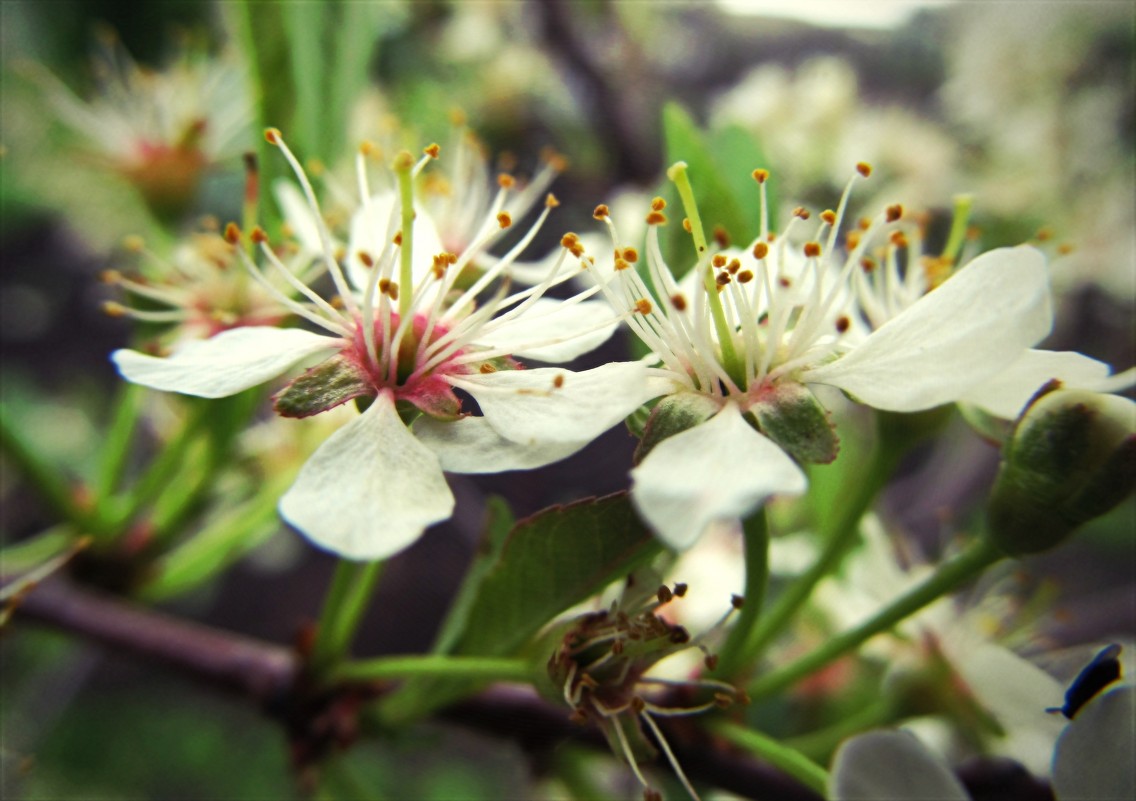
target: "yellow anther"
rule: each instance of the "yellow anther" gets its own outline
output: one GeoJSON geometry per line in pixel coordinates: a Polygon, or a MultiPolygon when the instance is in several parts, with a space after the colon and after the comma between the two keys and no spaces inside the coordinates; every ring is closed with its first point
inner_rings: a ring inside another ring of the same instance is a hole
{"type": "Polygon", "coordinates": [[[606,218],[610,215],[609,207],[605,204],[601,204],[596,206],[593,212],[593,217],[598,220],[602,220],[606,218]]]}
{"type": "Polygon", "coordinates": [[[820,256],[821,252],[821,245],[817,242],[809,242],[804,244],[804,253],[806,257],[815,258],[820,256]]]}
{"type": "Polygon", "coordinates": [[[279,145],[282,140],[282,135],[278,128],[270,127],[265,130],[264,135],[267,142],[273,145],[279,145]]]}
{"type": "Polygon", "coordinates": [[[511,215],[507,212],[501,211],[496,218],[501,229],[508,229],[512,224],[512,220],[511,215]]]}
{"type": "Polygon", "coordinates": [[[653,309],[652,305],[649,300],[642,298],[635,303],[635,310],[642,315],[647,315],[651,313],[653,309]]]}
{"type": "Polygon", "coordinates": [[[755,169],[752,173],[752,177],[760,184],[765,182],[768,178],[769,174],[768,170],[764,169],[755,169]]]}
{"type": "Polygon", "coordinates": [[[769,251],[768,245],[764,242],[756,242],[752,252],[754,257],[759,260],[766,258],[769,251]]]}
{"type": "Polygon", "coordinates": [[[886,212],[886,219],[888,223],[898,221],[903,215],[903,206],[897,203],[887,207],[886,212]]]}
{"type": "Polygon", "coordinates": [[[424,154],[433,159],[439,159],[441,146],[436,143],[432,143],[423,149],[424,154]]]}
{"type": "Polygon", "coordinates": [[[872,171],[871,165],[866,162],[859,162],[856,166],[857,172],[865,178],[870,176],[872,171]]]}

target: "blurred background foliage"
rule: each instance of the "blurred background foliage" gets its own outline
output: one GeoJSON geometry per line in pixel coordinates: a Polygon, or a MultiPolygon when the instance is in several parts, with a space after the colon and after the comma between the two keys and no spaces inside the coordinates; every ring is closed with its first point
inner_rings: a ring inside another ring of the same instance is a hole
{"type": "MultiPolygon", "coordinates": [[[[1136,296],[1134,10],[1128,2],[947,3],[922,6],[889,25],[873,21],[868,3],[855,24],[733,11],[730,4],[614,1],[242,3],[10,0],[0,5],[2,117],[0,121],[0,379],[4,402],[52,462],[80,475],[95,463],[117,381],[106,354],[127,341],[127,325],[98,312],[107,291],[96,277],[126,260],[122,238],[133,233],[158,243],[169,236],[132,184],[100,166],[77,131],[61,124],[42,79],[49,72],[82,98],[96,91],[90,53],[100,31],[111,30],[138,63],[159,70],[186,47],[234,61],[255,109],[235,146],[220,154],[184,218],[241,219],[242,151],[264,149],[260,127],[282,128],[301,156],[336,168],[360,139],[392,136],[414,147],[447,137],[457,108],[491,151],[527,170],[547,145],[566,155],[572,167],[553,187],[563,204],[537,245],[550,250],[563,231],[592,229],[591,209],[602,201],[633,221],[662,186],[665,165],[685,158],[714,219],[742,242],[758,229],[749,170],[768,166],[778,209],[831,206],[857,160],[872,161],[877,173],[854,197],[857,209],[896,201],[945,222],[953,194],[973,193],[976,234],[984,249],[1043,237],[1060,295],[1059,323],[1046,347],[1079,350],[1124,370],[1136,360],[1132,316],[1136,296]]],[[[3,796],[30,798],[283,798],[298,793],[281,733],[260,715],[155,671],[46,632],[23,630],[3,643],[3,796]]],[[[365,655],[425,650],[476,543],[486,495],[504,494],[519,517],[555,502],[623,487],[631,441],[618,431],[568,461],[530,474],[453,479],[459,513],[390,565],[358,644],[365,655]]],[[[541,797],[560,792],[513,747],[438,726],[358,749],[331,770],[343,796],[376,798],[541,797]]],[[[332,561],[284,531],[220,578],[170,603],[171,610],[275,642],[291,642],[300,620],[315,616],[332,561]]],[[[1058,553],[1027,560],[1025,569],[1055,583],[1059,611],[1048,631],[1059,646],[1136,633],[1134,506],[1130,501],[1058,553]]],[[[891,520],[935,553],[951,520],[966,516],[994,472],[995,451],[960,431],[916,455],[884,504],[891,520]]],[[[0,476],[0,524],[6,542],[18,541],[53,521],[7,467],[0,476]]],[[[283,171],[279,158],[261,154],[265,182],[283,171]]],[[[777,4],[750,4],[748,11],[785,11],[777,4]]],[[[763,724],[776,728],[777,710],[764,709],[763,724]]],[[[618,343],[588,364],[624,353],[618,343]]],[[[836,488],[817,481],[815,498],[836,488]]]]}

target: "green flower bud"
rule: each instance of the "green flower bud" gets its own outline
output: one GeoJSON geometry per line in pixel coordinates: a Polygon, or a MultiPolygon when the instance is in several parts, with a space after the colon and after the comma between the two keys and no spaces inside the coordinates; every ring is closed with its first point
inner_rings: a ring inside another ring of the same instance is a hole
{"type": "Polygon", "coordinates": [[[1136,485],[1136,403],[1122,397],[1079,390],[1042,390],[1023,413],[1004,449],[1003,460],[988,506],[989,532],[994,543],[1012,557],[1047,550],[1063,542],[1078,526],[1109,511],[1127,497],[1136,485]]]}

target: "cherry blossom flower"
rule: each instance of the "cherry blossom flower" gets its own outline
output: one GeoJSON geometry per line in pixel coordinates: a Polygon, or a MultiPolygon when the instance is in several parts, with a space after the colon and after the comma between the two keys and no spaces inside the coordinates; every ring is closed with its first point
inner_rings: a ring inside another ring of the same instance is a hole
{"type": "MultiPolygon", "coordinates": [[[[947,280],[978,284],[984,280],[981,269],[971,275],[969,261],[957,266],[953,257],[936,257],[925,253],[919,228],[907,225],[901,234],[893,236],[882,259],[864,262],[866,269],[854,271],[853,281],[860,308],[871,330],[879,329],[947,280]]],[[[1066,388],[1105,392],[1122,390],[1136,383],[1136,368],[1114,375],[1109,365],[1073,351],[1060,352],[1028,348],[1000,370],[963,393],[957,400],[993,417],[1009,420],[1016,419],[1035,392],[1049,380],[1058,379],[1066,388]]],[[[961,197],[956,201],[956,214],[965,225],[965,216],[969,208],[969,198],[961,197]]]]}
{"type": "MultiPolygon", "coordinates": [[[[698,257],[686,283],[679,283],[660,252],[658,226],[666,222],[663,200],[656,199],[647,218],[646,272],[655,288],[653,292],[633,265],[640,259],[637,250],[623,246],[606,206],[595,215],[609,225],[615,247],[614,276],[597,280],[607,298],[656,356],[648,377],[660,387],[633,473],[632,498],[646,521],[671,547],[689,547],[711,521],[747,516],[771,495],[801,493],[807,484],[798,462],[826,463],[835,458],[839,444],[825,411],[807,387],[812,384],[831,385],[875,409],[911,413],[958,400],[983,382],[992,379],[1050,331],[1052,319],[1044,256],[1031,247],[1004,248],[986,253],[869,334],[859,324],[850,281],[870,251],[902,215],[901,207],[890,206],[837,243],[855,174],[835,211],[822,212],[819,227],[803,247],[789,244],[810,215],[801,208],[781,235],[771,236],[763,203],[762,236],[746,251],[710,251],[681,162],[669,172],[683,198],[698,257]]],[[[763,190],[769,173],[758,169],[753,175],[763,190]]]]}
{"type": "MultiPolygon", "coordinates": [[[[510,187],[502,185],[471,245],[460,254],[434,250],[429,227],[414,218],[413,178],[439,151],[432,145],[418,163],[405,151],[395,161],[399,198],[369,192],[367,147],[357,155],[360,206],[342,267],[307,177],[277,130],[266,134],[290,162],[305,195],[320,242],[324,264],[340,298],[334,304],[295,277],[280,260],[259,228],[250,234],[270,266],[291,286],[300,302],[276,291],[278,303],[324,332],[262,326],[239,327],[187,345],[163,360],[127,349],[112,356],[124,378],[157,389],[207,397],[231,395],[274,378],[298,364],[315,364],[275,396],[275,409],[286,417],[306,417],[354,400],[362,413],[332,435],[307,461],[279,506],[284,518],[320,546],[352,559],[382,559],[413,543],[427,526],[450,517],[454,500],[441,471],[488,472],[536,467],[571,455],[646,400],[644,364],[611,364],[578,373],[559,368],[521,369],[516,357],[559,363],[576,357],[608,338],[619,322],[606,304],[589,300],[592,289],[562,301],[542,297],[549,287],[566,279],[566,249],[540,284],[509,295],[509,267],[535,235],[557,201],[550,195],[538,220],[513,248],[465,289],[458,286],[457,276],[512,219],[503,209],[510,187]],[[481,416],[466,414],[456,390],[467,392],[479,404],[481,416]]],[[[269,289],[268,278],[244,257],[249,276],[269,289]]],[[[230,240],[240,235],[231,225],[230,240]]]]}

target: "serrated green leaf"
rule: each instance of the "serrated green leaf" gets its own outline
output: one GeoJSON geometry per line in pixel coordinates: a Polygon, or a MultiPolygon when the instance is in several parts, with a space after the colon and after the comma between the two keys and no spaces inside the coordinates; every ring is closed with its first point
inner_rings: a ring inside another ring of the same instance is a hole
{"type": "MultiPolygon", "coordinates": [[[[456,603],[469,608],[461,623],[448,623],[439,640],[452,655],[505,656],[517,654],[559,614],[652,560],[663,548],[636,516],[626,492],[548,509],[515,524],[501,540],[488,564],[474,564],[478,575],[469,601],[464,588],[456,603]]],[[[411,682],[382,705],[378,718],[388,726],[397,726],[478,689],[480,683],[466,680],[411,682]]],[[[502,520],[491,521],[490,544],[501,535],[502,520]]]]}
{"type": "Polygon", "coordinates": [[[636,515],[626,492],[552,508],[519,522],[511,531],[492,570],[487,574],[468,618],[465,635],[456,644],[454,653],[498,656],[516,653],[527,641],[558,614],[594,594],[648,561],[662,548],[636,515]]]}

